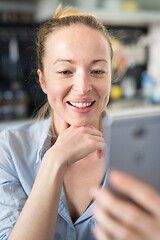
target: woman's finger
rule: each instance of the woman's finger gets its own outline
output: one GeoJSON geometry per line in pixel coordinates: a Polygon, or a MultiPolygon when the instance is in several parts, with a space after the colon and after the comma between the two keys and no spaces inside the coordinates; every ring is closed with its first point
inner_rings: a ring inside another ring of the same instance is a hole
{"type": "Polygon", "coordinates": [[[97,240],[112,240],[114,239],[110,237],[100,226],[96,224],[93,228],[92,230],[94,235],[96,239],[97,240]]]}
{"type": "Polygon", "coordinates": [[[115,239],[121,239],[138,240],[142,240],[144,239],[144,235],[142,238],[142,233],[140,236],[140,233],[133,228],[121,222],[117,221],[117,219],[110,215],[109,212],[105,211],[101,208],[102,207],[97,205],[93,208],[93,212],[95,219],[97,222],[106,232],[107,233],[115,239]]]}
{"type": "MultiPolygon", "coordinates": [[[[158,238],[155,237],[160,235],[160,221],[155,217],[145,212],[138,207],[133,204],[133,203],[126,201],[123,200],[117,197],[109,191],[105,189],[103,189],[98,191],[95,195],[96,199],[95,205],[97,205],[106,215],[109,214],[116,222],[126,226],[127,228],[132,229],[136,232],[141,234],[143,236],[145,240],[149,239],[153,240],[158,238]]],[[[110,225],[109,225],[106,220],[106,224],[109,228],[110,225]]],[[[115,223],[114,227],[118,229],[118,228],[115,223]]],[[[109,222],[111,223],[113,222],[108,220],[109,222]]],[[[103,225],[104,221],[102,221],[103,225]]]]}
{"type": "Polygon", "coordinates": [[[97,156],[100,160],[102,157],[102,150],[97,150],[97,156]]]}
{"type": "Polygon", "coordinates": [[[122,173],[118,171],[112,171],[109,176],[109,180],[112,186],[119,190],[121,192],[127,195],[136,202],[147,210],[152,214],[157,217],[160,218],[160,211],[157,211],[160,205],[160,195],[150,186],[128,175],[129,174],[122,173]]]}
{"type": "Polygon", "coordinates": [[[85,157],[95,151],[99,150],[103,150],[105,146],[105,142],[104,140],[101,132],[95,128],[87,126],[80,127],[70,126],[67,129],[67,123],[64,122],[63,129],[59,135],[56,142],[53,147],[55,148],[62,157],[62,162],[65,164],[69,165],[85,157]],[[62,149],[64,150],[62,152],[61,148],[62,149]]]}

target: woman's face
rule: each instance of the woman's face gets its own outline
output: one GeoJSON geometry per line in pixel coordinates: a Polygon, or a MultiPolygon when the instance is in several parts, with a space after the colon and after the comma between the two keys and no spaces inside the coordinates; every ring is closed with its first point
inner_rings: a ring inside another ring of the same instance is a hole
{"type": "Polygon", "coordinates": [[[100,115],[104,109],[108,102],[110,92],[111,78],[111,64],[110,47],[108,41],[101,32],[80,24],[75,24],[56,31],[50,34],[47,39],[45,45],[44,68],[43,74],[39,69],[38,72],[39,78],[42,89],[47,94],[48,100],[54,112],[54,116],[56,124],[63,119],[71,125],[78,126],[89,125],[98,126],[99,118],[100,115]]]}

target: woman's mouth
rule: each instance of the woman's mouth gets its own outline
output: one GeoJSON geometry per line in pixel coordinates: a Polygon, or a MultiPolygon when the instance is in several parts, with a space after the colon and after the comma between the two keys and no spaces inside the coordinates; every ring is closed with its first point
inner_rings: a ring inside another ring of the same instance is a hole
{"type": "Polygon", "coordinates": [[[96,101],[84,102],[85,101],[81,102],[75,101],[73,102],[67,101],[68,105],[69,105],[71,110],[78,113],[87,113],[91,111],[95,102],[96,101]]]}
{"type": "Polygon", "coordinates": [[[85,109],[88,108],[93,105],[95,101],[89,102],[71,102],[67,101],[67,103],[74,107],[81,109],[85,109]]]}

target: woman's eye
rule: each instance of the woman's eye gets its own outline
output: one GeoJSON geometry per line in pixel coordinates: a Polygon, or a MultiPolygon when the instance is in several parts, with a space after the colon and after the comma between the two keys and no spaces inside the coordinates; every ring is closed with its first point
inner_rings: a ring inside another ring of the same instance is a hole
{"type": "Polygon", "coordinates": [[[91,73],[97,75],[101,75],[105,73],[104,71],[100,70],[95,70],[91,71],[91,73]]]}
{"type": "Polygon", "coordinates": [[[72,74],[72,72],[68,70],[63,70],[65,71],[58,72],[63,75],[68,75],[72,74]]]}

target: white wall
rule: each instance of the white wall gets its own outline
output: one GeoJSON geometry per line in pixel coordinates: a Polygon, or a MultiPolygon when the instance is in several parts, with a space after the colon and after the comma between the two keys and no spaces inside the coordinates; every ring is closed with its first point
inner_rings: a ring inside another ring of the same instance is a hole
{"type": "Polygon", "coordinates": [[[36,21],[40,22],[45,20],[53,16],[56,9],[58,5],[59,1],[60,0],[39,0],[38,2],[37,0],[35,11],[35,21],[36,21]]]}
{"type": "Polygon", "coordinates": [[[15,0],[16,1],[8,1],[2,0],[4,1],[0,1],[0,11],[3,12],[11,11],[20,12],[33,12],[33,14],[35,10],[34,6],[35,8],[35,3],[33,2],[29,2],[25,1],[19,2],[15,0]]]}

